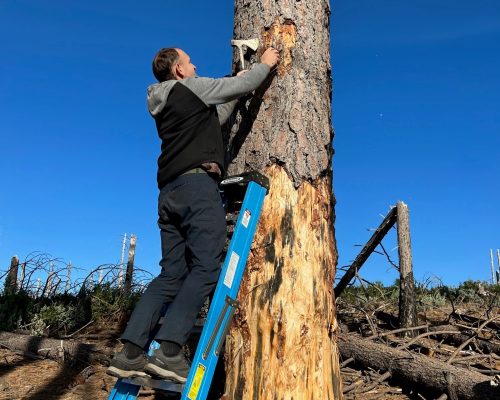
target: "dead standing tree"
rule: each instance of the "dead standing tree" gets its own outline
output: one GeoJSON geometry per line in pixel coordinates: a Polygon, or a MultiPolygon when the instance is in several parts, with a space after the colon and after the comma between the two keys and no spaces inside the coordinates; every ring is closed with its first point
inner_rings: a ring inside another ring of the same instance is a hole
{"type": "MultiPolygon", "coordinates": [[[[411,246],[411,240],[409,224],[409,215],[408,206],[400,200],[397,204],[397,225],[400,283],[399,314],[400,326],[405,328],[414,327],[418,325],[416,306],[415,286],[413,272],[411,246]]],[[[413,331],[407,331],[404,335],[412,335],[413,331]]]]}
{"type": "Polygon", "coordinates": [[[133,273],[134,263],[136,243],[137,239],[135,235],[131,235],[130,240],[128,256],[128,260],[126,270],[125,278],[124,293],[129,296],[132,287],[133,273]]]}
{"type": "Polygon", "coordinates": [[[230,134],[227,155],[230,174],[250,169],[258,170],[270,178],[271,188],[265,202],[239,295],[240,307],[227,340],[226,363],[226,397],[237,399],[285,399],[290,398],[341,399],[342,392],[335,332],[337,326],[335,314],[333,287],[337,255],[334,233],[334,196],[332,192],[332,175],[331,78],[329,24],[330,7],[328,1],[315,0],[298,2],[255,0],[235,0],[234,38],[260,38],[261,45],[256,58],[271,44],[281,52],[281,64],[251,99],[240,103],[239,112],[230,134]]]}
{"type": "Polygon", "coordinates": [[[19,263],[19,259],[17,256],[13,256],[11,260],[10,268],[9,268],[5,282],[5,294],[15,294],[17,291],[17,280],[19,263]]]}

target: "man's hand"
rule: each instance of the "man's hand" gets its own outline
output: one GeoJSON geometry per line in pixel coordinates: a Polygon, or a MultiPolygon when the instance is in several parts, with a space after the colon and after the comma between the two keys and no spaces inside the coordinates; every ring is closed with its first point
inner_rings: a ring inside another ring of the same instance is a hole
{"type": "Polygon", "coordinates": [[[238,76],[238,77],[243,75],[249,71],[245,69],[246,70],[242,70],[237,73],[236,76],[238,76]]]}
{"type": "Polygon", "coordinates": [[[271,47],[270,47],[262,54],[261,59],[261,63],[267,64],[271,69],[273,68],[279,63],[280,59],[279,52],[275,49],[271,47]]]}

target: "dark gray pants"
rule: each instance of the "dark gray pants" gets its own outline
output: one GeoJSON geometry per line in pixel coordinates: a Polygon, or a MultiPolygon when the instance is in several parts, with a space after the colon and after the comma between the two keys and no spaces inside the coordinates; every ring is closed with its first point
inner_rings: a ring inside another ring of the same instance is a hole
{"type": "Polygon", "coordinates": [[[182,345],[186,342],[205,299],[215,287],[219,276],[226,233],[225,213],[216,181],[205,173],[182,175],[164,186],[160,192],[158,203],[159,224],[162,248],[161,273],[151,282],[139,301],[122,336],[122,340],[128,341],[145,348],[158,321],[164,304],[169,304],[164,323],[154,338],[159,341],[168,340],[182,345]]]}

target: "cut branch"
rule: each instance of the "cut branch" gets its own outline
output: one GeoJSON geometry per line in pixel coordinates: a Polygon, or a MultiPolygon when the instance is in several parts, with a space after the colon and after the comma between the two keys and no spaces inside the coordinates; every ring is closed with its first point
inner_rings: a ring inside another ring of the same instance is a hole
{"type": "Polygon", "coordinates": [[[356,274],[371,254],[380,243],[383,238],[395,223],[397,218],[397,209],[393,207],[380,225],[358,255],[352,264],[343,276],[335,288],[335,298],[338,298],[355,276],[356,274]]]}

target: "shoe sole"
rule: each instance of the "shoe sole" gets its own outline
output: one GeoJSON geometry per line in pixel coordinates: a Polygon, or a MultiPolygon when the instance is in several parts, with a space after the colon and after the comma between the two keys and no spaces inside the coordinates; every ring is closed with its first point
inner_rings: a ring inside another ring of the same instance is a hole
{"type": "Polygon", "coordinates": [[[172,371],[166,370],[154,364],[150,363],[148,363],[144,368],[144,370],[156,376],[158,376],[164,379],[173,380],[181,384],[186,383],[187,379],[187,378],[180,376],[174,372],[172,371]]]}
{"type": "Polygon", "coordinates": [[[148,377],[147,373],[140,371],[133,371],[123,370],[113,366],[110,366],[106,371],[107,374],[120,378],[124,378],[143,377],[148,377]]]}

